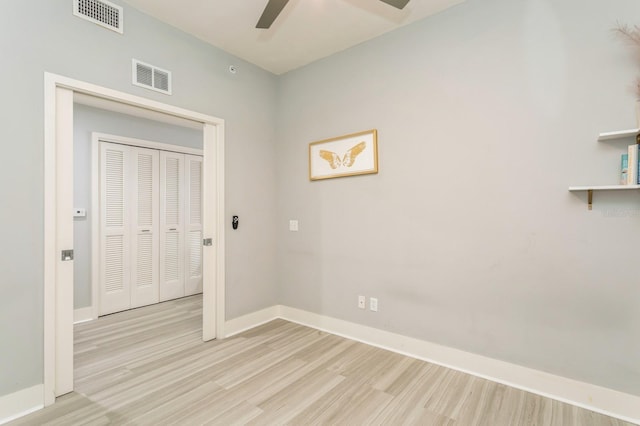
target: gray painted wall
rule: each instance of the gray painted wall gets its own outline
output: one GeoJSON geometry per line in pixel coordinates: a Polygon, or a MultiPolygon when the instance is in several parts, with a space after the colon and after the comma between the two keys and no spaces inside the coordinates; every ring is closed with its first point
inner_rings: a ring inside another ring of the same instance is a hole
{"type": "Polygon", "coordinates": [[[71,0],[36,0],[36,2],[7,2],[0,16],[0,49],[3,59],[0,78],[4,83],[0,106],[0,135],[5,161],[0,169],[0,195],[4,208],[0,209],[0,258],[3,296],[0,304],[0,396],[43,383],[43,74],[47,71],[226,119],[226,214],[240,214],[242,227],[236,232],[227,227],[227,317],[231,318],[275,304],[277,293],[274,224],[276,220],[276,185],[274,167],[276,79],[273,75],[206,44],[125,5],[125,34],[121,35],[73,16],[71,0]],[[136,58],[173,72],[173,96],[168,96],[131,85],[131,58],[136,58]],[[238,66],[239,72],[233,76],[227,70],[230,64],[238,66]]]}
{"type": "Polygon", "coordinates": [[[594,211],[587,211],[586,194],[569,194],[568,185],[617,183],[620,154],[632,141],[597,143],[597,133],[635,127],[634,97],[630,90],[638,71],[627,46],[615,39],[610,28],[640,15],[638,0],[606,2],[571,0],[469,0],[463,5],[289,73],[279,80],[278,139],[278,272],[281,284],[279,301],[283,304],[359,323],[634,394],[640,396],[640,289],[636,273],[640,207],[637,193],[595,195],[594,211]],[[373,128],[379,131],[380,173],[375,175],[309,182],[307,167],[308,142],[373,128]],[[379,313],[357,309],[357,294],[379,298],[379,313]],[[300,232],[287,231],[288,219],[299,219],[300,232]]]}
{"type": "Polygon", "coordinates": [[[622,142],[596,143],[598,132],[634,127],[633,97],[628,90],[637,70],[627,50],[609,31],[616,21],[639,16],[640,6],[635,0],[600,2],[533,0],[473,0],[441,14],[278,78],[125,6],[125,35],[118,35],[72,16],[69,0],[40,0],[36,3],[7,2],[0,17],[3,86],[0,134],[6,160],[0,171],[1,210],[0,251],[3,296],[0,305],[0,395],[42,383],[43,71],[49,71],[226,119],[226,214],[240,214],[240,230],[227,230],[227,318],[233,318],[278,302],[640,395],[640,309],[640,291],[633,273],[640,206],[635,194],[597,194],[593,212],[586,211],[585,196],[567,193],[570,183],[616,183],[622,142]],[[307,176],[307,143],[312,141],[370,128],[380,130],[380,174],[310,183],[307,176]],[[174,95],[170,97],[130,85],[131,57],[174,71],[174,95]],[[379,313],[356,309],[357,294],[379,297],[379,313]],[[289,218],[300,219],[300,233],[286,231],[289,218]],[[236,76],[226,72],[230,63],[240,66],[236,76]]]}
{"type": "Polygon", "coordinates": [[[84,105],[74,104],[74,207],[85,208],[87,212],[87,217],[74,219],[74,309],[91,306],[91,218],[96,212],[91,211],[91,185],[92,167],[91,160],[92,144],[91,133],[95,132],[165,143],[193,148],[202,149],[203,136],[201,131],[167,124],[90,107],[84,105]]]}

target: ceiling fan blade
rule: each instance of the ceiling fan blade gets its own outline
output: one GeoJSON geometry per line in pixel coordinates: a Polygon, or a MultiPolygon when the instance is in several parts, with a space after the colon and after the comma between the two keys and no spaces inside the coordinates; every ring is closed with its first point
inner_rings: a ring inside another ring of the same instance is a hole
{"type": "Polygon", "coordinates": [[[255,28],[268,29],[272,24],[281,12],[289,0],[269,0],[255,28]]]}
{"type": "Polygon", "coordinates": [[[402,9],[408,4],[409,0],[379,0],[394,7],[398,9],[402,9]]]}

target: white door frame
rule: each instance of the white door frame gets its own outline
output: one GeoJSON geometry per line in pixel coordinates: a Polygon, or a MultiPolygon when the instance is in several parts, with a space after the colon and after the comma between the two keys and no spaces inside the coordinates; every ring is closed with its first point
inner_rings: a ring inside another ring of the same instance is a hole
{"type": "Polygon", "coordinates": [[[62,261],[61,249],[73,249],[73,94],[84,94],[130,106],[143,108],[170,116],[191,120],[201,124],[203,131],[203,237],[213,239],[213,246],[203,248],[203,341],[224,337],[225,311],[225,268],[224,211],[224,120],[151,100],[50,73],[44,73],[44,80],[44,349],[44,406],[55,403],[55,397],[73,390],[73,262],[62,261]]]}

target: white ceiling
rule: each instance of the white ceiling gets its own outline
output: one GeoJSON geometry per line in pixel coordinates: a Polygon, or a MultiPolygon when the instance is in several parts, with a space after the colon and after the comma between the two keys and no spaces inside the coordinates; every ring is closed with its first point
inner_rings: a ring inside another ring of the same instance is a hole
{"type": "Polygon", "coordinates": [[[276,74],[281,74],[378,36],[382,34],[439,12],[465,0],[412,0],[402,11],[376,0],[291,0],[269,30],[262,30],[254,28],[268,0],[125,0],[132,6],[156,18],[195,36],[219,48],[276,74]]]}

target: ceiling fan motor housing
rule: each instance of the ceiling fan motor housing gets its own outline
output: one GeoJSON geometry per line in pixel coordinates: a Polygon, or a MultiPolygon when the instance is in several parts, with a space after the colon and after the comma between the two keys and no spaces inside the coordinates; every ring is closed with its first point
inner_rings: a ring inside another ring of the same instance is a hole
{"type": "MultiPolygon", "coordinates": [[[[273,23],[287,4],[289,0],[269,0],[256,26],[259,29],[269,29],[273,23]]],[[[408,4],[409,0],[379,0],[398,9],[403,9],[408,4]]]]}

